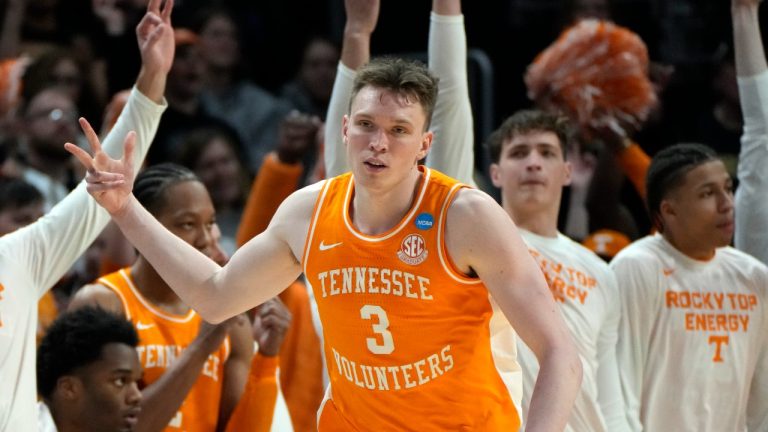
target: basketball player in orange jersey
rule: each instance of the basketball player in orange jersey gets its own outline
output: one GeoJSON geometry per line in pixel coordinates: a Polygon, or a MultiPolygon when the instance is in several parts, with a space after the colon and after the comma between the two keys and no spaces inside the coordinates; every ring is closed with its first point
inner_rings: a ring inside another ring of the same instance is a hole
{"type": "Polygon", "coordinates": [[[489,338],[489,291],[542,366],[531,400],[527,428],[531,431],[563,431],[581,380],[581,365],[572,341],[540,271],[507,214],[490,197],[417,163],[430,149],[433,135],[427,130],[435,98],[437,81],[424,66],[398,59],[374,61],[357,71],[349,112],[343,122],[343,133],[352,172],[299,190],[283,202],[267,230],[241,247],[223,268],[169,232],[131,195],[132,168],[104,156],[97,141],[92,142],[94,157],[70,143],[65,146],[87,167],[90,193],[107,209],[123,232],[168,283],[190,305],[212,322],[220,322],[271,298],[304,271],[315,292],[324,331],[325,352],[331,383],[318,417],[318,430],[517,430],[521,421],[492,361],[489,338]],[[122,181],[99,181],[98,174],[105,170],[122,176],[122,181]]]}
{"type": "MultiPolygon", "coordinates": [[[[83,305],[98,305],[124,316],[132,321],[140,336],[138,352],[145,373],[141,381],[145,402],[135,430],[195,431],[208,432],[223,430],[240,398],[247,379],[253,350],[253,341],[247,319],[239,316],[224,324],[215,326],[204,323],[198,314],[179,299],[144,258],[140,256],[134,265],[103,277],[95,284],[84,287],[75,295],[70,308],[77,308],[83,305]]],[[[137,177],[133,191],[143,206],[153,213],[174,234],[216,261],[225,263],[226,259],[218,248],[214,208],[206,188],[189,169],[172,164],[150,166],[137,177]]],[[[267,355],[274,358],[282,340],[274,337],[262,345],[262,352],[272,349],[267,355]]],[[[259,361],[254,367],[269,366],[274,374],[276,362],[272,360],[259,361]]],[[[275,401],[264,401],[272,407],[275,401]]]]}

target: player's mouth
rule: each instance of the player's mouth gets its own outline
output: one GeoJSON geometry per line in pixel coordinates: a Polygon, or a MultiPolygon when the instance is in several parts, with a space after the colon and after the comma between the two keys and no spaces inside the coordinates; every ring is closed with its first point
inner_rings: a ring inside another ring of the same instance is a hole
{"type": "Polygon", "coordinates": [[[141,409],[140,407],[136,407],[131,409],[123,416],[125,428],[126,431],[132,431],[135,427],[138,421],[138,417],[141,409]]]}
{"type": "Polygon", "coordinates": [[[521,183],[522,186],[543,186],[546,184],[543,180],[528,178],[530,179],[524,179],[521,183]]]}
{"type": "Polygon", "coordinates": [[[369,171],[378,172],[379,172],[387,168],[386,164],[385,164],[381,161],[375,158],[371,158],[367,159],[363,162],[366,167],[369,171]]]}
{"type": "Polygon", "coordinates": [[[732,232],[734,231],[734,223],[733,219],[729,219],[716,225],[717,228],[723,231],[732,232]]]}

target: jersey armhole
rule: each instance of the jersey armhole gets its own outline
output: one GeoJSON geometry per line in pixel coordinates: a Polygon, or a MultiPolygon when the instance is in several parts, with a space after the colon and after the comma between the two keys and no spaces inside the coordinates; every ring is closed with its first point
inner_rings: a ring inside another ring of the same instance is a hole
{"type": "Polygon", "coordinates": [[[102,277],[97,280],[96,283],[103,286],[113,292],[117,296],[121,303],[124,311],[125,317],[128,321],[132,321],[131,315],[127,300],[121,291],[111,282],[105,278],[102,277]]]}
{"type": "Polygon", "coordinates": [[[452,260],[445,244],[445,233],[448,209],[460,190],[470,186],[460,183],[454,184],[444,200],[440,213],[438,221],[438,251],[441,264],[443,268],[450,277],[459,283],[468,284],[480,284],[481,280],[477,277],[468,276],[459,269],[452,260]]]}
{"type": "Polygon", "coordinates": [[[307,275],[307,264],[312,243],[314,236],[314,232],[318,222],[319,216],[329,188],[335,178],[324,180],[324,183],[313,208],[312,217],[306,239],[302,256],[302,263],[303,272],[307,275]]]}

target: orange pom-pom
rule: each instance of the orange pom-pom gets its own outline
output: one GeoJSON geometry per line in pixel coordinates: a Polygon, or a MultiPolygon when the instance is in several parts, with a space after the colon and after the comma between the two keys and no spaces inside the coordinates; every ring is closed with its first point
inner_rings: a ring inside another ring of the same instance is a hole
{"type": "Polygon", "coordinates": [[[657,100],[653,86],[648,77],[648,56],[646,46],[638,36],[629,30],[609,22],[590,19],[581,21],[564,31],[558,39],[538,56],[528,68],[525,78],[529,97],[542,106],[555,108],[567,113],[583,127],[600,129],[606,127],[624,135],[628,127],[637,128],[647,117],[657,100]]]}

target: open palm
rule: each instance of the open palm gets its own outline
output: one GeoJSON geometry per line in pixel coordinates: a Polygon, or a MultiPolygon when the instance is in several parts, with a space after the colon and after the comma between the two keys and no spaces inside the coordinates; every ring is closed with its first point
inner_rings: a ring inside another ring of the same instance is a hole
{"type": "Polygon", "coordinates": [[[66,143],[65,148],[76,157],[85,168],[87,172],[86,176],[87,190],[101,206],[105,208],[110,214],[115,214],[124,208],[132,191],[134,178],[133,157],[136,136],[134,132],[129,132],[125,138],[123,158],[117,160],[113,159],[103,151],[98,137],[92,127],[84,118],[80,118],[79,122],[89,142],[93,155],[71,143],[66,143]]]}

